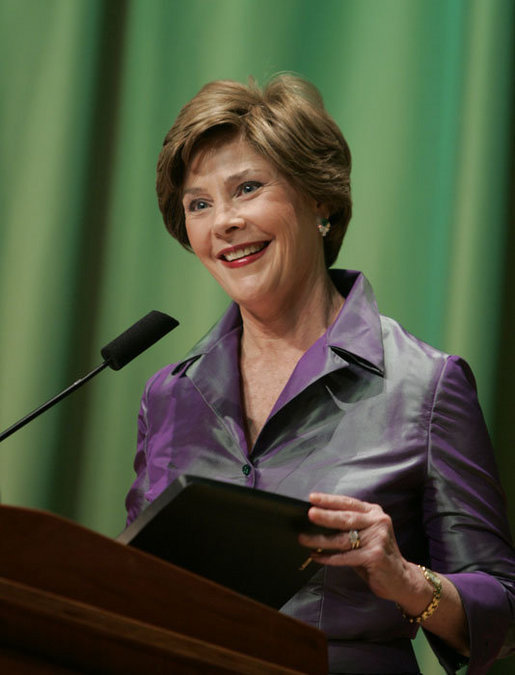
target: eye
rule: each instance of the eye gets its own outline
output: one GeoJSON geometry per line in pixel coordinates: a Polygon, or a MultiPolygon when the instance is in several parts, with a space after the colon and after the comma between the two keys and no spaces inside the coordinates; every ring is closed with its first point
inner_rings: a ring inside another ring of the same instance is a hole
{"type": "Polygon", "coordinates": [[[187,206],[187,210],[190,212],[200,211],[205,209],[209,206],[207,202],[205,200],[199,199],[195,199],[190,202],[189,202],[187,206]]]}
{"type": "Polygon", "coordinates": [[[246,181],[239,186],[237,192],[245,195],[250,194],[254,192],[262,186],[262,183],[258,181],[246,181]]]}

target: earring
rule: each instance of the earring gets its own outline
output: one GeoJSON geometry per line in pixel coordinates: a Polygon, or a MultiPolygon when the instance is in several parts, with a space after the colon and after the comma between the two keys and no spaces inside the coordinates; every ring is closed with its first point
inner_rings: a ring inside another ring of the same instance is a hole
{"type": "Polygon", "coordinates": [[[325,218],[320,217],[317,223],[317,227],[323,238],[327,235],[331,228],[331,224],[329,220],[325,218]]]}

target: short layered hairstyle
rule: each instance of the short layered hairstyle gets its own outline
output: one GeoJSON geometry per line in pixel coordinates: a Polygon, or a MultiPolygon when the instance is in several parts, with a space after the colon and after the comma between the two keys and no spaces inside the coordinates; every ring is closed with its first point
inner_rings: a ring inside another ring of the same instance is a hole
{"type": "Polygon", "coordinates": [[[299,77],[291,74],[276,75],[262,90],[252,78],[247,85],[229,80],[221,80],[208,83],[182,109],[164,140],[157,164],[157,191],[159,206],[167,229],[186,249],[191,250],[185,225],[185,216],[182,202],[185,173],[198,149],[223,136],[239,135],[259,154],[273,164],[292,186],[329,208],[331,229],[324,239],[325,262],[328,268],[335,262],[351,217],[352,205],[350,186],[351,156],[349,148],[338,126],[325,109],[321,95],[315,86],[299,77]]]}

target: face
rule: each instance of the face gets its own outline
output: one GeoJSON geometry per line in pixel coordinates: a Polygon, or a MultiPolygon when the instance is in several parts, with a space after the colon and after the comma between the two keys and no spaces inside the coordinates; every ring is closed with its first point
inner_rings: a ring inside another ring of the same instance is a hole
{"type": "Polygon", "coordinates": [[[317,229],[317,217],[325,214],[314,200],[303,195],[293,188],[271,163],[252,149],[244,139],[238,137],[222,142],[217,142],[200,149],[193,158],[185,177],[183,195],[186,229],[193,251],[231,298],[243,308],[258,312],[265,308],[276,309],[295,298],[301,297],[326,275],[322,238],[317,229]]]}

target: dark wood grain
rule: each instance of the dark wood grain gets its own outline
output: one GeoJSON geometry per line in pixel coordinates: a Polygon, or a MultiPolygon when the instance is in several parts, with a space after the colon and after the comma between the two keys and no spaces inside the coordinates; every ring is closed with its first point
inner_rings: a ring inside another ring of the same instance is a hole
{"type": "Polygon", "coordinates": [[[253,673],[294,671],[313,675],[327,673],[326,641],[321,632],[204,579],[51,514],[8,506],[0,506],[0,534],[2,545],[0,556],[0,641],[9,648],[18,647],[26,653],[42,654],[46,648],[67,658],[60,665],[67,667],[74,653],[90,668],[85,660],[88,653],[94,654],[95,672],[116,673],[115,664],[120,663],[123,654],[131,654],[124,666],[124,673],[140,671],[143,662],[148,673],[170,672],[170,659],[174,659],[174,673],[229,672],[253,673]],[[100,654],[107,661],[106,670],[99,669],[100,654]],[[138,670],[128,670],[131,664],[141,663],[138,670]],[[213,659],[207,671],[205,659],[213,659]],[[149,668],[150,659],[154,659],[155,667],[149,668]]]}

